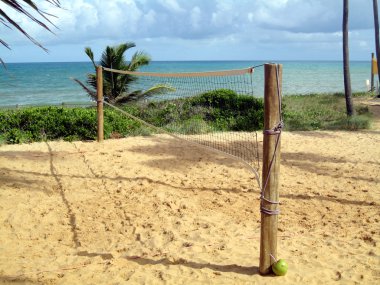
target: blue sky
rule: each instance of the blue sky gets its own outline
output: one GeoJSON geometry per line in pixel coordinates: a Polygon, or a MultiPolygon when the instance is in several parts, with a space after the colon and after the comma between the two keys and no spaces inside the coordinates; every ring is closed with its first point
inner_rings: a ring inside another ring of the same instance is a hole
{"type": "MultiPolygon", "coordinates": [[[[105,46],[133,40],[137,45],[135,50],[143,50],[150,54],[153,60],[342,60],[342,0],[60,0],[64,9],[58,9],[44,1],[34,0],[47,12],[58,16],[50,19],[59,29],[52,28],[55,34],[49,33],[27,19],[11,11],[0,2],[0,7],[11,16],[34,37],[50,50],[47,54],[16,31],[0,26],[0,38],[8,42],[13,50],[1,47],[0,57],[6,62],[42,62],[65,61],[88,61],[87,57],[84,53],[84,47],[90,46],[98,59],[105,46]]],[[[375,49],[373,22],[372,0],[350,0],[350,60],[368,60],[375,49]]]]}

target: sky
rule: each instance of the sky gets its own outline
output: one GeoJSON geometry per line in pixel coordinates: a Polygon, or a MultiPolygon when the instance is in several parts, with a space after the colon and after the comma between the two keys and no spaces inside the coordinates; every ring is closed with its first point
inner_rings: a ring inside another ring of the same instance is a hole
{"type": "MultiPolygon", "coordinates": [[[[48,49],[48,54],[33,44],[23,35],[0,24],[0,38],[8,43],[12,50],[0,46],[0,58],[6,62],[55,62],[88,61],[83,48],[91,47],[97,60],[107,45],[113,46],[125,42],[136,42],[136,48],[130,50],[130,55],[136,51],[146,51],[154,60],[342,60],[342,20],[343,0],[60,0],[63,8],[59,9],[45,1],[34,0],[44,11],[57,17],[49,17],[56,27],[50,25],[54,34],[43,29],[23,16],[12,11],[0,1],[0,8],[14,19],[36,39],[48,49]]],[[[375,49],[372,0],[350,0],[349,29],[350,60],[369,60],[375,49]]]]}

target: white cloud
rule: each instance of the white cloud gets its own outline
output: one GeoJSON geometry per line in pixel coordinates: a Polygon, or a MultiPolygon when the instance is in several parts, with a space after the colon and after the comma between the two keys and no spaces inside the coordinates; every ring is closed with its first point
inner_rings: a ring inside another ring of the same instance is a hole
{"type": "MultiPolygon", "coordinates": [[[[200,38],[234,34],[248,33],[255,28],[285,31],[297,33],[329,33],[341,30],[341,23],[342,5],[341,1],[321,0],[306,1],[296,0],[241,0],[237,1],[229,0],[189,0],[185,1],[169,0],[114,0],[110,1],[98,0],[81,0],[69,1],[62,0],[61,2],[65,9],[58,9],[49,5],[45,1],[41,2],[48,13],[56,14],[58,18],[53,20],[60,29],[59,34],[61,42],[68,41],[78,38],[86,39],[107,38],[113,39],[127,37],[140,38],[169,36],[167,37],[191,38],[195,36],[200,38]],[[198,33],[201,27],[202,33],[198,33]]],[[[372,7],[368,1],[355,0],[351,2],[350,30],[372,28],[372,7]]],[[[27,26],[31,34],[45,39],[46,32],[37,25],[31,23],[25,17],[21,17],[14,12],[10,15],[19,18],[21,25],[27,26]]]]}
{"type": "Polygon", "coordinates": [[[159,3],[164,7],[170,11],[172,12],[181,13],[186,11],[182,8],[180,6],[177,2],[176,0],[159,0],[159,3]]]}
{"type": "Polygon", "coordinates": [[[152,26],[156,21],[156,12],[153,10],[149,10],[148,13],[147,13],[143,16],[142,21],[148,26],[152,26]]]}
{"type": "Polygon", "coordinates": [[[201,21],[201,17],[202,17],[200,8],[197,6],[195,6],[191,11],[191,17],[190,15],[191,20],[191,24],[193,28],[197,30],[201,28],[201,24],[200,26],[201,21]]]}
{"type": "MultiPolygon", "coordinates": [[[[191,43],[208,46],[214,45],[215,50],[221,50],[221,45],[245,45],[257,50],[261,48],[267,52],[269,46],[275,50],[276,46],[314,46],[319,45],[327,48],[329,44],[333,50],[335,44],[341,42],[342,1],[333,0],[171,0],[61,0],[64,9],[58,9],[44,1],[40,2],[46,12],[59,16],[51,19],[60,29],[53,29],[57,36],[46,32],[42,28],[16,13],[9,13],[36,38],[44,44],[52,47],[64,44],[85,45],[109,42],[114,43],[126,41],[147,42],[164,44],[166,42],[191,43]]],[[[350,0],[350,40],[359,52],[361,49],[366,52],[373,43],[372,29],[373,25],[371,1],[350,0]]],[[[0,26],[0,33],[13,46],[29,43],[25,38],[0,26]]]]}

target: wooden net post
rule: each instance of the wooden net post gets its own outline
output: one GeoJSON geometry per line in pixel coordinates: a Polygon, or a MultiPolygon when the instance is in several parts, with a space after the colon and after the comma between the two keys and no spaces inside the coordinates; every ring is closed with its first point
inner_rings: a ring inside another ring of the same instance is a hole
{"type": "Polygon", "coordinates": [[[101,66],[97,66],[96,70],[97,86],[97,138],[98,142],[102,142],[104,139],[104,121],[103,100],[103,67],[101,66]]]}
{"type": "Polygon", "coordinates": [[[271,256],[277,259],[277,246],[278,214],[277,212],[278,204],[272,202],[279,201],[279,194],[278,190],[279,182],[280,158],[280,134],[274,134],[273,128],[277,127],[281,119],[281,104],[279,96],[282,86],[282,65],[272,64],[265,64],[264,70],[265,74],[264,107],[264,130],[270,131],[264,131],[263,146],[262,186],[261,213],[260,257],[259,272],[263,275],[271,273],[271,266],[274,261],[271,256]],[[277,144],[277,151],[276,144],[277,139],[279,140],[277,144]],[[271,166],[272,158],[273,161],[271,166]]]}

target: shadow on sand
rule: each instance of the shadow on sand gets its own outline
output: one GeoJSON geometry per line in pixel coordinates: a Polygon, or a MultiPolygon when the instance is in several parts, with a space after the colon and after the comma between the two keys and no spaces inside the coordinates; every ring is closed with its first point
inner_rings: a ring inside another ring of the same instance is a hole
{"type": "Polygon", "coordinates": [[[123,258],[136,263],[140,265],[161,265],[168,266],[179,265],[187,267],[194,269],[202,269],[206,268],[218,272],[230,272],[239,274],[254,275],[259,274],[259,269],[257,266],[247,267],[234,264],[228,265],[219,265],[208,263],[199,263],[191,261],[188,261],[182,258],[178,260],[174,261],[169,260],[168,258],[164,258],[156,260],[152,259],[134,256],[127,256],[123,258]]]}

